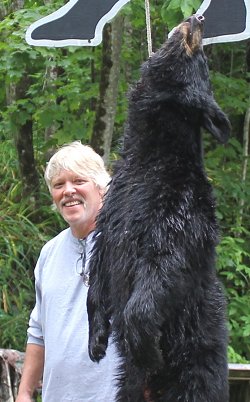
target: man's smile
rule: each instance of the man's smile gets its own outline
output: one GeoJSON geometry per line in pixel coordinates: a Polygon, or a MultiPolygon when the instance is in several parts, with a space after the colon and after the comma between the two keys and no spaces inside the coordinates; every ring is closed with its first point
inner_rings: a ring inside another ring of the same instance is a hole
{"type": "Polygon", "coordinates": [[[78,200],[73,200],[75,201],[68,201],[63,203],[63,206],[69,207],[78,205],[83,204],[83,202],[78,200]]]}

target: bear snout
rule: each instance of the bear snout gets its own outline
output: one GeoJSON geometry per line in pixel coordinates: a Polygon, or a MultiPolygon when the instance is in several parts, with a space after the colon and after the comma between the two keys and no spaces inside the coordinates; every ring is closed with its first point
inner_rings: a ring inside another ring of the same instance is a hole
{"type": "Polygon", "coordinates": [[[177,28],[182,35],[183,39],[183,45],[188,55],[192,57],[193,53],[202,47],[202,39],[204,28],[204,23],[205,19],[204,16],[200,15],[196,15],[194,14],[181,23],[177,28]]]}

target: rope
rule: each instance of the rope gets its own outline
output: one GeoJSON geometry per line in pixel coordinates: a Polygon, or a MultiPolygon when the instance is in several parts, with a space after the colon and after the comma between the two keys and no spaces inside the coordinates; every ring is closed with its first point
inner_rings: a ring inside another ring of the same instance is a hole
{"type": "Polygon", "coordinates": [[[148,48],[148,52],[150,58],[152,54],[152,44],[151,29],[150,12],[150,5],[149,0],[145,0],[145,4],[146,18],[147,36],[148,48]]]}

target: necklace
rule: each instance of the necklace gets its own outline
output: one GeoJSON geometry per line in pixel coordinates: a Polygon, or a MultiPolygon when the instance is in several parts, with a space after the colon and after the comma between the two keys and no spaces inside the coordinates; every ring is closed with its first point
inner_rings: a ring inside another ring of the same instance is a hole
{"type": "Polygon", "coordinates": [[[79,257],[77,260],[76,265],[76,272],[82,277],[84,285],[87,286],[89,286],[89,272],[88,267],[86,263],[86,238],[82,239],[78,239],[79,249],[80,256],[79,257]]]}

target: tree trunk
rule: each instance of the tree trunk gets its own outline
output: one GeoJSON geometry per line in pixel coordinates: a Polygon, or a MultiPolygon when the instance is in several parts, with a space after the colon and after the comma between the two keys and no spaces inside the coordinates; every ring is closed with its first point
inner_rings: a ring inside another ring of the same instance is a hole
{"type": "MultiPolygon", "coordinates": [[[[249,155],[249,147],[250,125],[250,106],[246,111],[244,120],[243,133],[243,156],[242,177],[242,182],[243,186],[245,185],[247,178],[248,165],[249,155]]],[[[245,205],[245,198],[240,199],[240,209],[239,214],[238,225],[241,226],[242,224],[243,217],[245,205]]],[[[250,42],[249,40],[247,44],[246,55],[246,72],[249,73],[250,69],[250,42]]],[[[249,98],[249,104],[250,102],[250,96],[249,98]]]]}
{"type": "MultiPolygon", "coordinates": [[[[250,121],[250,108],[248,108],[246,112],[244,121],[243,138],[243,157],[242,178],[242,182],[243,186],[245,185],[247,177],[248,163],[249,153],[248,148],[249,150],[249,141],[250,121]]],[[[245,204],[245,200],[243,197],[240,201],[240,209],[239,213],[238,226],[241,226],[242,224],[243,217],[245,204]]]]}
{"type": "MultiPolygon", "coordinates": [[[[31,196],[32,203],[38,200],[39,182],[39,176],[36,167],[33,145],[33,139],[32,120],[28,118],[22,125],[16,124],[16,129],[14,133],[14,142],[17,153],[20,177],[22,182],[22,196],[26,198],[27,197],[31,196]]],[[[29,86],[28,76],[25,74],[22,79],[18,84],[11,84],[7,90],[7,104],[10,105],[20,99],[24,99],[26,95],[26,92],[29,86]]],[[[22,108],[19,111],[20,115],[22,112],[22,108]]]]}
{"type": "Polygon", "coordinates": [[[18,156],[19,164],[20,175],[22,180],[23,186],[22,193],[23,197],[27,197],[31,196],[34,197],[34,200],[38,200],[39,180],[35,162],[33,144],[33,140],[32,121],[27,119],[26,123],[21,126],[17,133],[15,140],[16,147],[18,156]]]}
{"type": "Polygon", "coordinates": [[[110,151],[111,147],[114,125],[117,103],[120,63],[120,57],[122,40],[123,26],[123,17],[119,15],[113,20],[112,24],[107,24],[103,32],[103,51],[99,93],[100,93],[91,142],[91,146],[103,157],[106,167],[109,163],[110,151]]]}
{"type": "MultiPolygon", "coordinates": [[[[44,90],[45,86],[49,86],[51,89],[56,91],[56,87],[55,82],[58,77],[58,68],[55,66],[54,66],[46,69],[46,75],[45,73],[46,79],[46,84],[44,84],[44,90]]],[[[46,128],[45,130],[44,137],[46,142],[50,140],[53,136],[56,130],[56,127],[54,122],[51,126],[46,128]]],[[[52,104],[57,102],[55,101],[48,100],[49,104],[52,104]]]]}
{"type": "MultiPolygon", "coordinates": [[[[22,183],[22,197],[32,196],[31,201],[37,201],[38,197],[37,193],[39,189],[39,178],[35,163],[33,144],[32,122],[31,118],[26,120],[24,123],[20,124],[16,123],[13,116],[13,124],[16,128],[14,135],[14,142],[17,153],[20,176],[22,183]]],[[[25,99],[27,90],[29,87],[29,79],[27,73],[23,72],[23,77],[19,83],[15,84],[11,84],[6,87],[6,101],[7,105],[10,105],[21,99],[25,99]]],[[[8,8],[1,6],[0,11],[6,15],[11,12],[13,12],[23,8],[24,4],[24,0],[16,0],[11,2],[8,8]]],[[[20,115],[24,112],[20,106],[18,111],[20,115]]]]}
{"type": "Polygon", "coordinates": [[[7,2],[4,5],[3,2],[1,2],[0,7],[0,21],[4,19],[7,15],[15,11],[23,8],[24,4],[24,0],[15,0],[7,2]]]}

